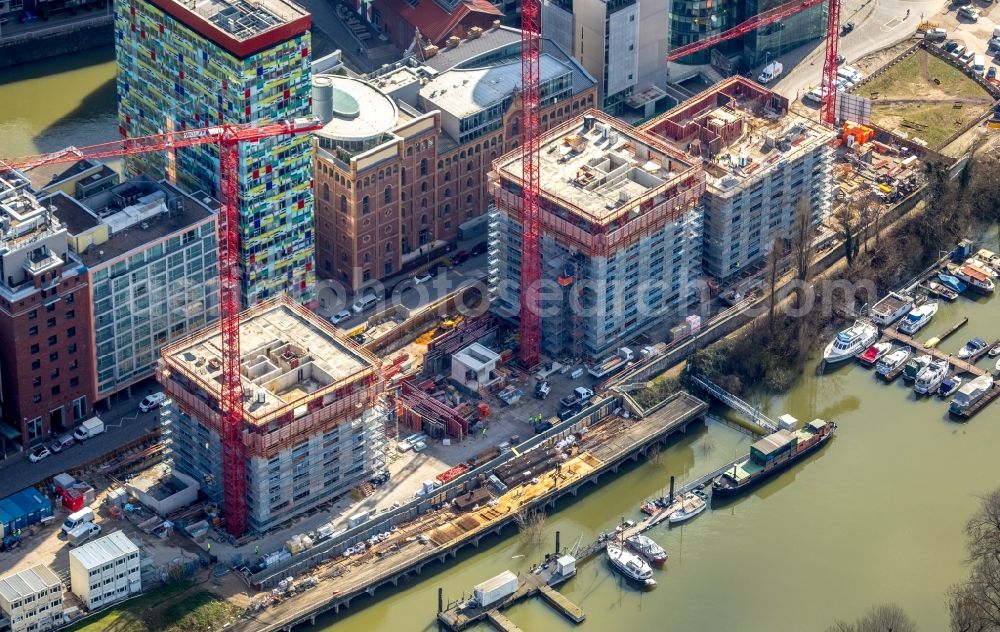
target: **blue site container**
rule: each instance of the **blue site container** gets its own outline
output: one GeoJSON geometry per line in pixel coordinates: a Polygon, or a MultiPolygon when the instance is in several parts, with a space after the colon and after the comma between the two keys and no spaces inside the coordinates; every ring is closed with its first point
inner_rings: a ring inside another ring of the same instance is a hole
{"type": "Polygon", "coordinates": [[[5,531],[8,535],[13,532],[26,526],[24,511],[19,507],[8,497],[0,501],[0,511],[6,513],[9,519],[5,526],[5,531]]]}
{"type": "Polygon", "coordinates": [[[2,538],[8,534],[13,530],[12,524],[13,522],[13,518],[0,508],[0,538],[2,538]]]}

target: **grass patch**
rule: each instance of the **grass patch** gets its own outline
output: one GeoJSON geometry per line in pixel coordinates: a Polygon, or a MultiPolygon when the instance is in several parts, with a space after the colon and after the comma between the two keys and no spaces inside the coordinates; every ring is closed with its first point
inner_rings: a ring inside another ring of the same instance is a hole
{"type": "Polygon", "coordinates": [[[191,582],[175,582],[154,590],[142,596],[115,606],[96,617],[68,628],[70,632],[201,632],[216,629],[239,613],[240,609],[208,591],[198,588],[191,582]]]}
{"type": "Polygon", "coordinates": [[[970,105],[957,110],[951,105],[940,104],[934,105],[923,105],[915,104],[906,106],[873,107],[872,114],[873,122],[881,127],[905,132],[911,138],[916,137],[925,140],[930,148],[937,149],[953,134],[972,120],[982,115],[984,109],[970,105]],[[903,126],[904,121],[914,123],[924,128],[903,126]]]}
{"type": "Polygon", "coordinates": [[[859,96],[871,98],[877,92],[879,99],[935,98],[937,94],[942,98],[988,98],[989,94],[957,68],[924,50],[920,50],[870,82],[858,88],[856,92],[859,96]]]}

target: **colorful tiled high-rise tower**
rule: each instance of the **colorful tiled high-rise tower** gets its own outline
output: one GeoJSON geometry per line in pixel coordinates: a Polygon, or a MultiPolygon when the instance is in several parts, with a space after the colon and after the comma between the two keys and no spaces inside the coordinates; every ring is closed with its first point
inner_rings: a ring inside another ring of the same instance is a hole
{"type": "MultiPolygon", "coordinates": [[[[310,15],[303,8],[287,0],[115,0],[118,111],[121,134],[130,137],[229,123],[264,122],[311,115],[310,15]]],[[[242,301],[247,306],[284,292],[304,303],[312,300],[315,281],[311,141],[309,135],[271,140],[241,147],[240,186],[242,301]]],[[[130,157],[126,166],[130,173],[144,172],[155,178],[169,178],[188,190],[202,189],[218,196],[218,152],[215,146],[206,145],[163,153],[146,153],[130,157]]]]}

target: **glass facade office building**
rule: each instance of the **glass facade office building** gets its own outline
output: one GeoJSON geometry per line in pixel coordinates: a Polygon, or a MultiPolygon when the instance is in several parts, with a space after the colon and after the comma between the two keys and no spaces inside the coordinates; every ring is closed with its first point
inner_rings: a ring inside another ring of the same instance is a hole
{"type": "MultiPolygon", "coordinates": [[[[266,0],[252,4],[233,0],[219,0],[199,5],[196,11],[173,0],[119,0],[115,6],[118,108],[121,135],[131,137],[176,130],[201,128],[222,123],[259,123],[311,115],[310,15],[297,6],[282,0],[266,0]]],[[[240,231],[243,303],[247,306],[284,292],[302,302],[312,301],[315,283],[311,139],[308,134],[243,144],[240,149],[240,231]]],[[[213,144],[130,156],[126,164],[131,175],[141,173],[177,182],[185,191],[202,190],[218,197],[218,149],[213,144]]]]}

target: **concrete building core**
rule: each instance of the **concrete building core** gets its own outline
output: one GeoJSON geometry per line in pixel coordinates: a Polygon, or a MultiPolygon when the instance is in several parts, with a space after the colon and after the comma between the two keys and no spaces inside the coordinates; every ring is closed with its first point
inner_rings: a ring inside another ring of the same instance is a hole
{"type": "MultiPolygon", "coordinates": [[[[551,355],[597,356],[673,314],[678,315],[696,299],[694,282],[701,274],[702,215],[695,205],[705,186],[705,175],[696,161],[651,136],[592,109],[543,135],[540,144],[540,211],[542,279],[542,349],[551,355]]],[[[497,159],[491,184],[496,198],[496,211],[491,219],[490,279],[498,314],[516,321],[519,303],[521,230],[518,220],[523,166],[519,150],[497,159]]]]}
{"type": "MultiPolygon", "coordinates": [[[[251,529],[262,532],[347,491],[385,468],[384,413],[374,406],[382,390],[381,360],[339,335],[330,324],[285,296],[262,304],[240,315],[241,375],[244,394],[243,451],[247,461],[248,501],[251,529]]],[[[217,326],[207,328],[163,349],[157,375],[173,403],[162,416],[170,463],[176,470],[193,477],[216,502],[224,503],[218,405],[221,381],[221,334],[217,326]]]]}
{"type": "Polygon", "coordinates": [[[702,160],[707,177],[707,190],[703,203],[705,218],[705,241],[704,266],[707,273],[724,282],[765,258],[775,239],[789,237],[797,201],[804,197],[810,203],[813,224],[819,224],[832,210],[833,176],[832,172],[833,156],[830,144],[836,133],[815,122],[790,112],[787,99],[747,79],[735,76],[710,88],[642,126],[643,130],[702,160]]]}

